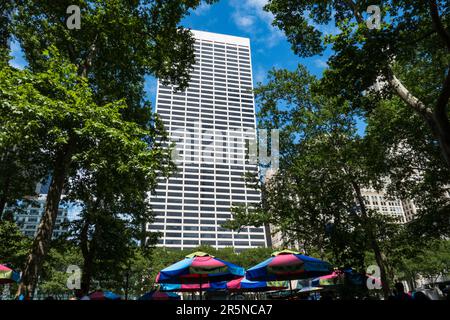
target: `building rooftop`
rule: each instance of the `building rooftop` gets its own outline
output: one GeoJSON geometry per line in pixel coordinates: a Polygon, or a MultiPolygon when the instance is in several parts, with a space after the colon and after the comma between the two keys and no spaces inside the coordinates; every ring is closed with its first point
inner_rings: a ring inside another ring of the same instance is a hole
{"type": "Polygon", "coordinates": [[[238,45],[249,46],[250,46],[250,39],[248,38],[240,37],[229,35],[214,33],[203,31],[195,30],[191,30],[191,31],[197,39],[213,41],[217,42],[230,43],[238,45]]]}

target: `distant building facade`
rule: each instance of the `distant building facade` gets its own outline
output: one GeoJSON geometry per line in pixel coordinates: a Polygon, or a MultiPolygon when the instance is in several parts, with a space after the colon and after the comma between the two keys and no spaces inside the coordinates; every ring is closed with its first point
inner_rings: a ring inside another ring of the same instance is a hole
{"type": "MultiPolygon", "coordinates": [[[[20,228],[24,235],[31,237],[35,236],[43,214],[45,210],[46,194],[42,194],[37,197],[30,198],[30,203],[24,204],[20,206],[7,206],[4,211],[12,211],[14,220],[20,228]]],[[[55,238],[60,236],[64,233],[68,231],[67,224],[69,221],[69,211],[66,206],[60,205],[52,236],[55,238]]]]}
{"type": "Polygon", "coordinates": [[[171,248],[191,249],[199,245],[209,245],[216,248],[233,247],[238,251],[253,247],[267,247],[268,241],[265,227],[247,227],[237,232],[223,228],[222,224],[232,218],[231,207],[238,205],[248,205],[261,202],[260,192],[246,185],[244,177],[247,172],[257,172],[257,165],[247,159],[246,146],[256,139],[255,113],[251,64],[250,41],[245,38],[192,30],[195,39],[194,50],[196,59],[187,90],[179,91],[159,81],[157,93],[156,110],[172,139],[176,142],[178,155],[175,160],[179,171],[167,180],[161,179],[155,191],[149,198],[156,217],[154,223],[148,225],[147,230],[154,232],[160,232],[161,236],[157,245],[171,248]]]}
{"type": "Polygon", "coordinates": [[[366,206],[369,209],[375,210],[378,212],[391,217],[395,219],[399,223],[405,223],[407,222],[405,213],[404,202],[398,198],[394,198],[389,196],[383,191],[377,191],[373,189],[363,189],[361,192],[364,198],[366,206]]]}

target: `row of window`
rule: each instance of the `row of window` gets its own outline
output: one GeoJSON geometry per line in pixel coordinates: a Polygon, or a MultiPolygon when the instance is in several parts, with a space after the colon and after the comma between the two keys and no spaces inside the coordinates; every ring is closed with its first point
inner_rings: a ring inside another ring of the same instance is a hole
{"type": "Polygon", "coordinates": [[[194,64],[191,69],[190,76],[201,76],[199,75],[207,76],[208,74],[212,76],[214,74],[218,76],[226,77],[226,74],[234,75],[239,74],[246,76],[251,76],[251,68],[249,64],[242,64],[242,63],[237,66],[234,63],[226,65],[225,63],[215,62],[217,61],[205,62],[208,60],[200,59],[201,64],[194,64]]]}
{"type": "Polygon", "coordinates": [[[232,47],[222,48],[215,47],[203,46],[194,45],[194,52],[198,52],[210,54],[219,54],[223,55],[223,54],[242,57],[246,57],[248,58],[250,57],[250,53],[248,49],[242,48],[237,49],[232,47]]]}
{"type": "MultiPolygon", "coordinates": [[[[213,109],[213,112],[207,112],[199,111],[194,112],[190,111],[188,112],[183,111],[183,112],[172,110],[172,113],[170,119],[175,120],[179,120],[183,121],[184,119],[189,118],[197,121],[198,123],[200,118],[205,119],[214,119],[214,115],[218,120],[223,116],[227,116],[237,118],[253,118],[254,120],[254,115],[251,113],[242,113],[234,111],[229,110],[228,112],[226,108],[221,107],[213,109]]],[[[165,115],[161,117],[167,119],[170,115],[171,109],[166,107],[158,109],[158,114],[165,115]]]]}
{"type": "MultiPolygon", "coordinates": [[[[227,189],[215,189],[217,194],[213,195],[214,191],[205,191],[199,195],[197,195],[193,198],[199,197],[205,199],[222,199],[245,200],[245,197],[242,195],[236,195],[232,194],[231,197],[227,189]],[[205,193],[210,192],[212,193],[205,193]]],[[[212,208],[193,206],[184,206],[183,209],[186,210],[194,210],[196,211],[200,209],[204,211],[210,210],[214,211],[214,207],[212,208]]],[[[257,196],[253,196],[249,194],[247,196],[247,201],[258,201],[261,199],[257,196]]],[[[151,197],[153,202],[165,202],[166,198],[151,197]]],[[[181,203],[182,199],[180,198],[166,199],[171,201],[169,203],[181,203]]],[[[180,209],[181,211],[181,206],[177,207],[172,207],[172,209],[180,209]]],[[[185,195],[186,199],[188,197],[185,195]]]]}
{"type": "MultiPolygon", "coordinates": [[[[204,245],[219,246],[226,247],[230,246],[237,247],[235,246],[250,247],[265,247],[265,242],[250,242],[250,246],[248,242],[238,241],[233,242],[231,241],[210,241],[204,240],[200,241],[196,240],[184,240],[182,248],[187,249],[191,249],[200,244],[204,245]]],[[[165,245],[169,247],[173,247],[178,248],[182,245],[181,240],[166,239],[165,244],[163,240],[159,240],[158,243],[160,245],[165,245]]]]}
{"type": "MultiPolygon", "coordinates": [[[[231,188],[237,188],[238,191],[244,192],[245,185],[244,184],[240,184],[224,182],[220,182],[216,181],[215,183],[211,181],[212,182],[210,182],[211,186],[224,187],[230,187],[231,184],[231,188]]],[[[185,191],[197,192],[199,191],[199,187],[195,186],[184,186],[184,192],[185,191]]],[[[183,187],[181,186],[175,186],[169,185],[168,188],[169,191],[182,191],[183,187]]],[[[250,194],[259,194],[258,191],[253,190],[251,189],[247,189],[247,193],[250,194]]],[[[165,190],[165,186],[159,186],[158,185],[155,192],[160,191],[165,191],[165,190]],[[161,190],[162,187],[164,188],[164,190],[161,190]]],[[[201,181],[202,185],[204,185],[202,184],[210,181],[203,181],[201,181]]],[[[232,192],[236,192],[235,189],[232,189],[231,193],[232,192]]]]}
{"type": "Polygon", "coordinates": [[[253,87],[249,86],[232,86],[232,87],[224,85],[217,86],[211,87],[213,86],[203,85],[201,88],[189,87],[182,91],[176,91],[173,87],[160,84],[158,91],[159,92],[164,91],[171,94],[182,94],[186,92],[198,93],[201,90],[210,90],[223,91],[237,93],[241,92],[242,93],[251,93],[253,87]]]}
{"type": "MultiPolygon", "coordinates": [[[[183,205],[166,204],[168,205],[156,203],[152,202],[152,208],[157,211],[158,210],[175,210],[170,212],[180,211],[184,210],[184,216],[195,217],[199,217],[199,205],[194,205],[190,206],[186,205],[182,206],[183,205]],[[189,213],[189,216],[187,211],[194,211],[189,213]]],[[[230,211],[230,207],[215,207],[215,211],[220,212],[224,212],[226,213],[230,211]]],[[[209,195],[202,195],[201,198],[210,199],[215,199],[219,197],[205,197],[209,195]]],[[[259,201],[259,197],[255,197],[254,204],[257,204],[259,201]]],[[[253,203],[249,201],[245,202],[245,201],[240,203],[246,203],[251,204],[249,203],[253,203]]],[[[202,212],[206,217],[207,211],[202,212]]],[[[219,218],[227,219],[228,218],[224,216],[219,218]]],[[[233,201],[236,205],[238,201],[233,201]]],[[[211,217],[215,217],[212,214],[211,217]]],[[[224,198],[218,198],[221,199],[226,199],[224,198]]]]}
{"type": "Polygon", "coordinates": [[[251,94],[243,93],[242,94],[236,93],[227,93],[224,91],[213,91],[204,89],[201,93],[194,93],[188,92],[173,94],[166,90],[160,90],[158,97],[160,99],[173,100],[184,101],[188,100],[190,102],[199,102],[199,99],[208,99],[215,100],[216,97],[219,97],[219,100],[224,100],[223,97],[226,97],[234,99],[238,98],[240,99],[249,100],[253,101],[253,97],[251,94]]]}
{"type": "MultiPolygon", "coordinates": [[[[211,104],[202,104],[202,105],[190,103],[182,104],[174,102],[171,107],[170,103],[165,104],[158,101],[157,111],[159,114],[161,110],[164,110],[166,114],[170,111],[175,115],[185,115],[186,113],[190,116],[199,118],[214,115],[225,115],[229,113],[232,114],[241,115],[247,117],[254,117],[253,105],[247,104],[242,106],[242,108],[237,108],[236,109],[236,104],[232,103],[224,104],[221,103],[214,106],[211,104]]],[[[241,105],[237,105],[239,107],[241,105]]]]}
{"type": "MultiPolygon", "coordinates": [[[[226,87],[236,89],[243,88],[247,89],[248,87],[252,88],[251,78],[244,79],[236,76],[229,76],[225,79],[217,75],[213,77],[202,77],[201,80],[202,88],[209,86],[214,86],[214,85],[222,87],[226,87]]],[[[195,78],[188,81],[188,88],[200,88],[200,79],[195,78]]]]}
{"type": "Polygon", "coordinates": [[[181,121],[186,121],[187,119],[191,122],[200,124],[205,123],[214,123],[214,120],[219,121],[225,118],[229,118],[232,120],[239,119],[241,118],[245,120],[254,120],[254,116],[251,114],[240,114],[235,112],[229,111],[230,112],[217,110],[213,113],[206,113],[198,114],[190,112],[186,113],[176,111],[171,113],[170,114],[170,110],[164,109],[159,109],[158,113],[161,119],[167,121],[172,120],[181,121]]]}
{"type": "Polygon", "coordinates": [[[231,54],[236,54],[238,53],[240,55],[249,56],[249,51],[248,47],[235,47],[231,45],[227,45],[226,47],[221,47],[217,45],[210,45],[206,43],[201,43],[197,44],[198,43],[194,44],[194,50],[197,51],[202,50],[200,51],[213,52],[225,52],[231,54]]]}
{"type": "Polygon", "coordinates": [[[239,232],[224,228],[222,226],[218,225],[213,226],[209,225],[198,225],[199,220],[194,220],[195,223],[188,224],[182,223],[182,219],[171,218],[167,217],[165,220],[163,216],[161,217],[155,218],[155,222],[147,226],[149,230],[164,230],[164,222],[166,219],[166,226],[167,230],[181,230],[190,232],[195,231],[206,231],[223,233],[239,235],[254,234],[262,233],[265,231],[261,228],[253,228],[255,227],[248,228],[244,228],[239,232]]]}
{"type": "Polygon", "coordinates": [[[239,234],[234,234],[233,238],[233,234],[219,233],[220,234],[212,233],[190,233],[184,232],[183,234],[180,232],[165,232],[164,236],[168,238],[198,238],[202,238],[217,239],[215,238],[223,239],[257,239],[264,240],[264,235],[252,234],[251,233],[250,238],[249,237],[249,235],[239,234]]]}
{"type": "Polygon", "coordinates": [[[194,44],[194,50],[211,51],[218,52],[222,52],[226,51],[228,53],[236,53],[249,55],[249,51],[248,47],[236,46],[229,44],[226,45],[226,46],[204,42],[198,42],[194,44]]]}
{"type": "MultiPolygon", "coordinates": [[[[213,135],[220,137],[228,137],[220,133],[223,131],[227,131],[227,126],[236,126],[234,127],[248,126],[253,127],[253,125],[255,120],[250,118],[245,118],[237,119],[234,117],[227,117],[227,121],[215,120],[204,119],[200,125],[201,129],[206,129],[217,130],[214,133],[213,131],[204,133],[204,134],[213,135]]],[[[179,127],[183,128],[185,127],[190,128],[199,127],[199,122],[195,119],[190,118],[182,119],[172,119],[163,116],[162,119],[166,127],[172,126],[173,127],[179,127]]],[[[179,133],[185,133],[185,130],[179,133]]],[[[209,144],[213,141],[209,141],[208,144],[209,144]]]]}

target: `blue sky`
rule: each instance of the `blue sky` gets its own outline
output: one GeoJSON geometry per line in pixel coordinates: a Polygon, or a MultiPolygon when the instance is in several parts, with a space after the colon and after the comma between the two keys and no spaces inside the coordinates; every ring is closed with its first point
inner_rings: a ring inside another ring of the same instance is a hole
{"type": "MultiPolygon", "coordinates": [[[[270,13],[264,11],[263,7],[267,0],[222,0],[217,3],[210,5],[203,4],[181,22],[182,26],[193,29],[245,37],[250,38],[252,53],[253,76],[254,84],[265,81],[268,70],[272,68],[285,68],[293,71],[299,63],[304,64],[313,75],[320,76],[326,67],[326,63],[330,50],[323,56],[317,56],[305,59],[301,59],[293,53],[282,31],[271,25],[273,17],[270,13]]],[[[17,67],[22,68],[26,65],[19,44],[12,41],[12,54],[14,58],[10,63],[17,67]]],[[[156,80],[149,76],[146,85],[147,97],[154,104],[156,93],[156,80]]],[[[323,27],[322,32],[335,32],[334,27],[323,27]]]]}
{"type": "MultiPolygon", "coordinates": [[[[211,5],[203,4],[182,21],[181,25],[187,28],[250,38],[252,58],[253,78],[254,86],[259,82],[265,83],[267,72],[273,68],[295,70],[299,64],[303,64],[314,76],[321,77],[323,72],[327,67],[327,61],[332,52],[328,47],[322,56],[316,56],[308,58],[301,58],[294,54],[283,32],[276,27],[272,26],[273,14],[262,10],[268,0],[223,0],[211,5]]],[[[336,34],[338,30],[333,21],[325,26],[315,25],[325,35],[336,34]]],[[[154,106],[156,92],[155,80],[150,78],[147,84],[149,98],[154,106]]],[[[357,123],[359,134],[364,135],[365,122],[358,118],[357,123]]]]}
{"type": "MultiPolygon", "coordinates": [[[[187,28],[250,38],[252,55],[253,79],[255,85],[259,82],[264,82],[268,71],[273,68],[285,68],[293,71],[299,63],[304,64],[312,74],[320,77],[323,71],[327,66],[326,62],[330,53],[329,49],[324,56],[317,56],[305,59],[301,59],[293,53],[287,40],[282,31],[271,25],[273,17],[270,13],[264,11],[263,7],[267,0],[223,0],[211,5],[203,4],[182,21],[181,25],[187,28]]],[[[155,80],[148,77],[147,90],[150,100],[154,103],[156,92],[155,80]]],[[[336,30],[332,27],[324,27],[321,31],[328,32],[333,32],[336,30]]]]}
{"type": "MultiPolygon", "coordinates": [[[[322,56],[316,56],[309,58],[300,58],[294,54],[283,32],[271,24],[273,20],[272,14],[263,10],[266,0],[222,0],[212,5],[202,4],[181,22],[182,26],[192,29],[226,34],[250,38],[252,57],[253,79],[255,85],[259,82],[265,82],[267,73],[272,68],[283,68],[294,71],[299,63],[304,64],[312,74],[320,77],[327,66],[326,62],[332,52],[328,48],[322,56]]],[[[23,68],[26,64],[19,45],[12,41],[12,54],[14,58],[10,63],[15,66],[23,68]]],[[[148,75],[145,86],[148,100],[149,99],[155,107],[156,94],[156,80],[148,75]]],[[[337,30],[332,22],[329,26],[315,26],[325,34],[336,33],[337,30]]],[[[364,124],[359,120],[360,134],[364,129],[364,124]]]]}

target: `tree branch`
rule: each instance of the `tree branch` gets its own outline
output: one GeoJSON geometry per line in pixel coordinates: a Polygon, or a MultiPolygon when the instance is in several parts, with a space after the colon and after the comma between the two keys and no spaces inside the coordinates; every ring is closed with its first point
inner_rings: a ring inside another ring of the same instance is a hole
{"type": "MultiPolygon", "coordinates": [[[[429,108],[409,91],[395,75],[390,66],[386,76],[390,85],[405,103],[411,107],[420,114],[428,120],[428,121],[432,114],[432,110],[429,108]]],[[[359,9],[355,3],[351,0],[347,0],[346,2],[349,7],[352,11],[359,24],[365,21],[359,11],[359,9]]]]}
{"type": "Polygon", "coordinates": [[[391,86],[402,100],[423,116],[428,119],[432,114],[432,110],[429,108],[421,101],[410,93],[410,92],[395,75],[389,67],[389,71],[387,73],[387,80],[391,86]]]}
{"type": "Polygon", "coordinates": [[[345,1],[352,11],[358,23],[363,23],[364,21],[363,17],[362,16],[356,3],[355,4],[352,0],[348,0],[346,1],[345,1]]]}
{"type": "Polygon", "coordinates": [[[432,19],[433,25],[435,29],[438,34],[442,39],[447,47],[447,48],[450,52],[450,35],[444,27],[440,18],[438,8],[436,1],[429,0],[429,2],[430,14],[432,19]]]}
{"type": "Polygon", "coordinates": [[[450,98],[450,67],[447,73],[447,74],[447,75],[444,81],[442,89],[437,101],[435,111],[435,115],[439,117],[445,118],[449,117],[447,115],[447,104],[450,98]]]}

